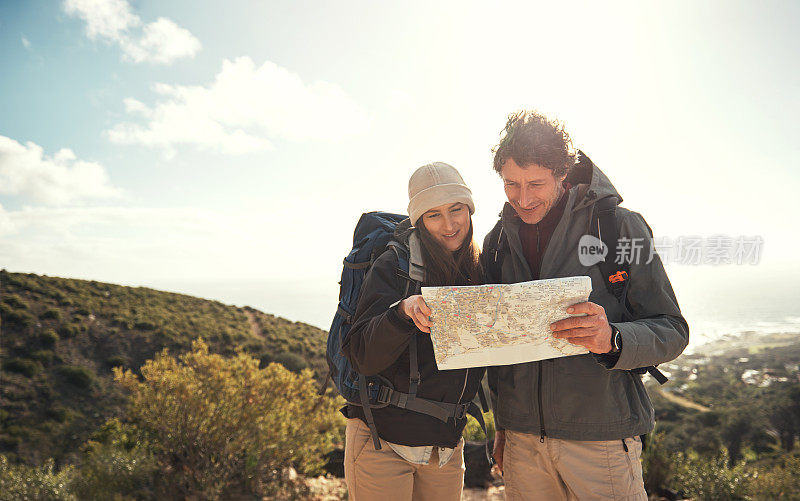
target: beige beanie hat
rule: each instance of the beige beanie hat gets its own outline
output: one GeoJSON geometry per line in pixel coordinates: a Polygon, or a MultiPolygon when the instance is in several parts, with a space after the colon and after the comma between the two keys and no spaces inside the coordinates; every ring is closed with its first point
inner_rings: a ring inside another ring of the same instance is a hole
{"type": "Polygon", "coordinates": [[[432,208],[448,203],[462,202],[469,207],[470,214],[474,213],[475,209],[471,194],[471,190],[467,187],[458,171],[450,165],[442,162],[433,162],[417,169],[411,176],[408,187],[409,199],[408,211],[412,224],[416,225],[419,218],[426,212],[432,208]]]}

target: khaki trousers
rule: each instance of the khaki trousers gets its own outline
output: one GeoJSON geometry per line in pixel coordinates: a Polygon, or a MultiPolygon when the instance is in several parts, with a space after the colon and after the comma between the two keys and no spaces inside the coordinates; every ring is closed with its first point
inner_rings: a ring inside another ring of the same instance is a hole
{"type": "Polygon", "coordinates": [[[626,451],[622,440],[604,441],[577,441],[546,438],[542,443],[539,436],[507,430],[503,459],[506,500],[648,500],[644,487],[640,460],[642,445],[639,437],[625,439],[626,451]]]}
{"type": "Polygon", "coordinates": [[[352,418],[347,421],[344,466],[350,501],[419,501],[460,501],[465,469],[463,459],[463,439],[459,444],[449,461],[440,468],[437,448],[435,446],[427,465],[413,464],[400,457],[385,441],[381,440],[381,450],[375,450],[368,426],[359,419],[352,418]]]}

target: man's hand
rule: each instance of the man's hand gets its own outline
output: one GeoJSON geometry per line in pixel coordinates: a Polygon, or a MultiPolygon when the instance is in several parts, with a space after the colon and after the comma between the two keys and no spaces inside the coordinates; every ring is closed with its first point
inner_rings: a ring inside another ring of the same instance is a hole
{"type": "Polygon", "coordinates": [[[496,430],[495,434],[493,450],[493,456],[495,460],[498,469],[501,475],[503,474],[503,456],[505,444],[505,430],[496,430]]]}
{"type": "Polygon", "coordinates": [[[612,330],[609,324],[603,307],[590,301],[573,305],[567,309],[567,313],[574,314],[586,314],[582,316],[572,317],[555,322],[550,325],[554,337],[564,339],[573,344],[585,347],[591,352],[601,354],[610,352],[612,348],[612,330]]]}
{"type": "Polygon", "coordinates": [[[424,300],[423,295],[413,295],[403,300],[398,306],[401,313],[406,317],[411,319],[419,330],[426,333],[430,333],[430,328],[432,324],[429,318],[432,312],[424,300]]]}

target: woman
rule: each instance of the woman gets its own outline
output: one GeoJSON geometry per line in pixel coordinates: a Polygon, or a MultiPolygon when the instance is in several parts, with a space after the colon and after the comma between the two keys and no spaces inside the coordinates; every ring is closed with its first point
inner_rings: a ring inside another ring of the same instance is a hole
{"type": "MultiPolygon", "coordinates": [[[[464,473],[462,432],[467,418],[441,420],[430,415],[391,405],[371,410],[382,448],[375,449],[362,407],[348,404],[345,455],[345,477],[351,499],[358,501],[420,500],[453,501],[460,500],[464,473]]],[[[409,280],[400,276],[397,253],[390,248],[376,259],[366,277],[362,287],[352,327],[342,345],[342,352],[359,372],[366,375],[381,375],[392,383],[395,390],[406,393],[410,391],[410,348],[416,348],[420,380],[416,393],[419,398],[454,404],[471,402],[478,389],[485,369],[479,368],[437,371],[430,334],[430,310],[416,287],[408,288],[409,280]]],[[[435,162],[416,169],[409,182],[409,219],[399,224],[394,238],[408,250],[409,274],[424,286],[467,285],[479,284],[481,279],[478,250],[473,241],[472,215],[474,207],[470,191],[455,168],[445,163],[435,162]]]]}

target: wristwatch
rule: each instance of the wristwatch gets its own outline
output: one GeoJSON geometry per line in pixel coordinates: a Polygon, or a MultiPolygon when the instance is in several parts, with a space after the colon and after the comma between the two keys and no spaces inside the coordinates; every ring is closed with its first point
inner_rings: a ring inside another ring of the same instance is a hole
{"type": "Polygon", "coordinates": [[[612,348],[610,353],[616,353],[621,352],[623,342],[621,333],[617,327],[612,324],[609,324],[611,328],[612,332],[611,340],[612,348]]]}

